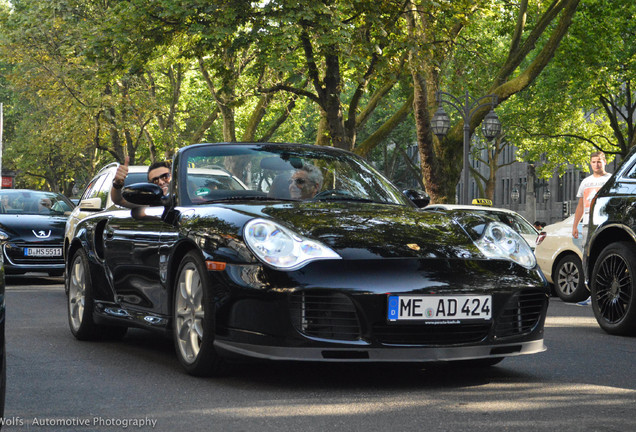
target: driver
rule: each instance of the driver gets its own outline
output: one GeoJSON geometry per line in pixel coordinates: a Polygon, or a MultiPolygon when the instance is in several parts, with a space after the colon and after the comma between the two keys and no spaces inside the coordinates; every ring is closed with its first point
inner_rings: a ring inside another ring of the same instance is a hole
{"type": "Polygon", "coordinates": [[[314,197],[322,187],[323,177],[321,171],[313,165],[309,164],[305,164],[294,173],[289,180],[289,191],[292,199],[309,199],[314,197]]]}

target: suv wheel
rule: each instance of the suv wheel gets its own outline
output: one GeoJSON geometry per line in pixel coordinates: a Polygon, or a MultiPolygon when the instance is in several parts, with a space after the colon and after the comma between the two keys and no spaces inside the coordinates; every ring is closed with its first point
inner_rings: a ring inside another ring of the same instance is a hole
{"type": "Polygon", "coordinates": [[[617,242],[609,245],[602,251],[594,266],[591,282],[591,295],[594,314],[601,328],[610,334],[625,335],[631,335],[636,334],[636,300],[635,296],[636,290],[636,255],[634,245],[628,242],[617,242]]]}
{"type": "Polygon", "coordinates": [[[589,296],[589,292],[583,281],[583,272],[581,260],[575,255],[571,254],[560,259],[555,267],[553,278],[556,294],[565,302],[578,302],[584,300],[589,296]]]}

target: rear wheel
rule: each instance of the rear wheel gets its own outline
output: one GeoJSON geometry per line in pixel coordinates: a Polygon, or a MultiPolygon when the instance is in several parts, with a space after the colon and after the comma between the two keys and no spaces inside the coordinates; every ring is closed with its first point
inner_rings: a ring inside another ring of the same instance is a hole
{"type": "Polygon", "coordinates": [[[124,336],[127,330],[127,327],[97,325],[93,319],[94,297],[88,262],[88,257],[83,249],[79,249],[72,257],[71,264],[67,278],[68,294],[67,308],[69,325],[72,333],[78,340],[94,340],[102,337],[113,338],[120,338],[124,336]]]}
{"type": "Polygon", "coordinates": [[[636,335],[636,279],[634,275],[636,271],[636,255],[634,245],[628,242],[618,242],[609,245],[601,252],[593,270],[591,282],[591,295],[594,314],[601,328],[610,334],[625,335],[636,335]]]}
{"type": "Polygon", "coordinates": [[[553,275],[554,284],[557,295],[565,302],[578,302],[584,300],[589,296],[589,292],[586,287],[583,280],[583,272],[581,260],[576,255],[572,254],[561,258],[555,267],[555,271],[553,275]]]}
{"type": "Polygon", "coordinates": [[[206,376],[219,373],[223,368],[223,362],[219,357],[214,348],[214,321],[213,302],[211,290],[211,283],[203,260],[196,251],[190,251],[184,258],[179,267],[174,291],[173,314],[173,333],[176,352],[180,362],[189,374],[197,376],[206,376]]]}

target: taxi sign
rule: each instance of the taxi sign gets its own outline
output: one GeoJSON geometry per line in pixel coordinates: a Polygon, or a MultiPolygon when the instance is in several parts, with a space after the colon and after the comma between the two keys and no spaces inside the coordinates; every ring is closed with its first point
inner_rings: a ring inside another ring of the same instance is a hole
{"type": "Polygon", "coordinates": [[[472,204],[475,205],[492,206],[493,204],[493,202],[491,200],[483,198],[476,198],[472,200],[472,204]]]}

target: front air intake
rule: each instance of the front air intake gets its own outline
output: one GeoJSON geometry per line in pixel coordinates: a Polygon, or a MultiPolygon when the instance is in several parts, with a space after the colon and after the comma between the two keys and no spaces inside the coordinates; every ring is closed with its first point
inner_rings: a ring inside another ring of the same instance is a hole
{"type": "Polygon", "coordinates": [[[518,293],[515,293],[506,303],[497,323],[495,330],[495,337],[500,338],[522,335],[531,332],[538,324],[547,301],[547,296],[543,291],[529,290],[518,293]]]}
{"type": "Polygon", "coordinates": [[[290,312],[293,325],[299,332],[308,336],[324,339],[348,341],[359,340],[361,334],[359,322],[355,308],[350,298],[343,294],[323,291],[302,291],[293,293],[290,298],[290,312]]]}

